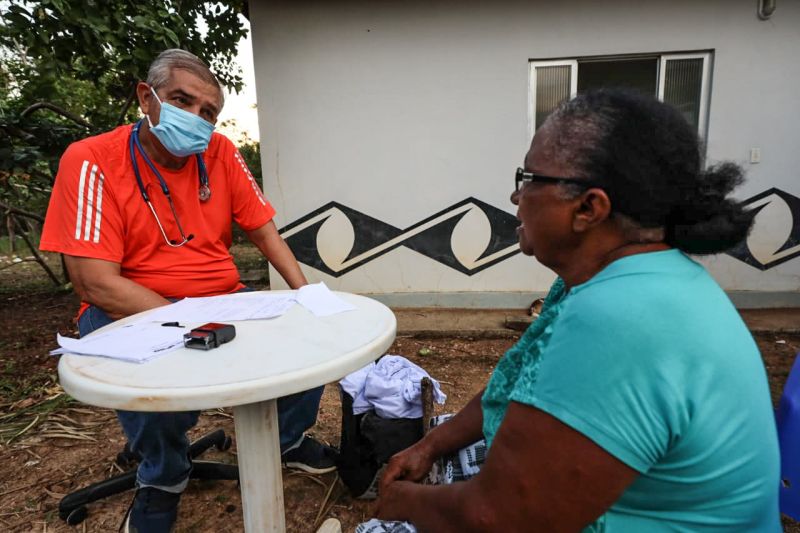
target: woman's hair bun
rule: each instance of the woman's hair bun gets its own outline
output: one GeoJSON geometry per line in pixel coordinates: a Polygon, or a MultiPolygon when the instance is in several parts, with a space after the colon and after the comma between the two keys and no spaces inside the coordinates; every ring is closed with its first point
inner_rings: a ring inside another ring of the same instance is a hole
{"type": "Polygon", "coordinates": [[[690,254],[703,255],[719,253],[730,249],[746,239],[753,222],[753,216],[745,210],[740,203],[727,196],[744,181],[742,169],[734,163],[726,162],[711,167],[699,173],[696,187],[691,195],[685,195],[685,201],[674,206],[667,218],[665,239],[667,243],[690,254]]]}

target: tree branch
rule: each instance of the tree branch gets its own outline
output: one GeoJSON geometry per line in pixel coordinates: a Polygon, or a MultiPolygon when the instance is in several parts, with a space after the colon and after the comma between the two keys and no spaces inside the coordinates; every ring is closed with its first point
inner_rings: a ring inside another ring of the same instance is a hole
{"type": "Polygon", "coordinates": [[[23,130],[9,124],[4,124],[0,126],[4,130],[9,134],[23,139],[29,142],[34,140],[37,138],[32,134],[28,133],[23,130]]]}
{"type": "Polygon", "coordinates": [[[24,229],[20,223],[16,221],[18,229],[18,233],[23,239],[33,255],[35,259],[46,272],[56,287],[60,287],[63,283],[54,273],[47,264],[36,248],[32,243],[24,229]]]}
{"type": "Polygon", "coordinates": [[[80,117],[53,104],[48,102],[38,102],[25,109],[20,115],[21,118],[24,118],[28,115],[40,109],[48,109],[62,116],[71,120],[76,123],[85,127],[91,130],[95,130],[94,126],[80,117]]]}
{"type": "Polygon", "coordinates": [[[117,119],[116,125],[122,125],[126,115],[133,102],[136,95],[137,82],[135,79],[132,83],[132,87],[128,97],[117,119]]]}
{"type": "Polygon", "coordinates": [[[0,208],[4,210],[8,213],[21,216],[35,220],[40,223],[44,223],[44,218],[40,215],[23,210],[9,205],[4,202],[0,201],[0,208]]]}

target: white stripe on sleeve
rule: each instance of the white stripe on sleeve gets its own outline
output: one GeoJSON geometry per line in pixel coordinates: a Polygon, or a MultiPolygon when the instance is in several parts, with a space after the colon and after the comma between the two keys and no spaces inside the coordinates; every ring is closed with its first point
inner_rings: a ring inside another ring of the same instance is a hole
{"type": "Polygon", "coordinates": [[[83,204],[83,193],[85,182],[86,172],[89,164],[88,160],[85,160],[82,165],[78,189],[77,208],[77,214],[75,230],[75,240],[80,239],[80,235],[82,226],[83,204]]]}
{"type": "Polygon", "coordinates": [[[101,219],[102,219],[102,196],[103,190],[104,174],[100,173],[98,181],[96,200],[93,243],[99,243],[101,219]]]}
{"type": "Polygon", "coordinates": [[[96,174],[98,169],[97,165],[93,165],[89,182],[87,199],[86,202],[86,208],[85,227],[83,240],[89,241],[89,238],[91,225],[94,200],[94,189],[96,174]]]}

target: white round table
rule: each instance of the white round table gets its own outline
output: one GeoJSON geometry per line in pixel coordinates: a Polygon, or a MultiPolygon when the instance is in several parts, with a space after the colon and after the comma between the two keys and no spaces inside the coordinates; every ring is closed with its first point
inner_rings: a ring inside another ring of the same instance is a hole
{"type": "MultiPolygon", "coordinates": [[[[249,532],[285,532],[285,525],[276,398],[309,389],[337,380],[382,355],[395,339],[396,319],[387,307],[373,299],[346,293],[335,293],[355,306],[356,310],[317,318],[298,303],[280,318],[235,322],[236,338],[229,343],[208,351],[180,349],[143,364],[130,363],[106,358],[66,354],[61,357],[58,368],[60,383],[69,395],[87,404],[130,411],[184,411],[233,406],[245,528],[249,532]]],[[[142,313],[114,323],[99,331],[104,331],[140,318],[142,313]]],[[[238,298],[250,293],[236,293],[223,298],[238,298]]],[[[194,328],[202,324],[185,324],[194,328]]]]}

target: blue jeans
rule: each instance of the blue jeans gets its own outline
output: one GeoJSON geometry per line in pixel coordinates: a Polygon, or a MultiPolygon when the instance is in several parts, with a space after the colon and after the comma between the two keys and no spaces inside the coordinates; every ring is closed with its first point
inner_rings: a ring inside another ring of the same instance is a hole
{"type": "MultiPolygon", "coordinates": [[[[171,492],[182,492],[186,486],[191,469],[191,462],[188,454],[189,442],[186,432],[197,424],[199,411],[181,412],[143,412],[117,411],[117,416],[127,438],[131,450],[142,457],[137,474],[138,486],[150,486],[171,492]]],[[[300,440],[304,432],[315,424],[320,401],[324,387],[320,387],[279,398],[277,402],[281,450],[285,450],[300,440]]],[[[81,337],[114,321],[96,306],[91,306],[80,315],[78,324],[81,337]]]]}

